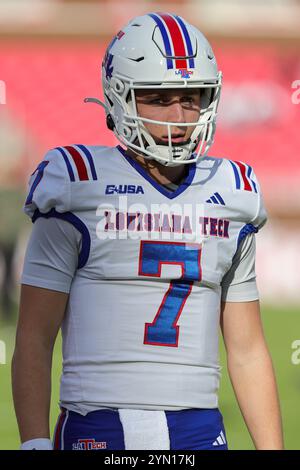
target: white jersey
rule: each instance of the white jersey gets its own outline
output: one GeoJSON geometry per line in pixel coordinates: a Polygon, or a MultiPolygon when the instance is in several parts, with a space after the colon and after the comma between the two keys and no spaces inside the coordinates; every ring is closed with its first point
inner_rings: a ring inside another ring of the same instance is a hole
{"type": "Polygon", "coordinates": [[[30,178],[29,191],[24,210],[35,222],[27,250],[22,278],[22,283],[70,293],[62,328],[63,344],[63,370],[61,382],[61,405],[83,414],[102,407],[176,410],[187,408],[213,408],[218,406],[217,394],[220,375],[218,340],[221,301],[248,301],[258,299],[254,266],[255,251],[253,234],[264,224],[266,218],[258,183],[251,167],[241,162],[205,157],[197,164],[188,165],[186,179],[173,192],[155,182],[135,160],[127,156],[122,148],[77,146],[60,147],[49,152],[30,178]]]}

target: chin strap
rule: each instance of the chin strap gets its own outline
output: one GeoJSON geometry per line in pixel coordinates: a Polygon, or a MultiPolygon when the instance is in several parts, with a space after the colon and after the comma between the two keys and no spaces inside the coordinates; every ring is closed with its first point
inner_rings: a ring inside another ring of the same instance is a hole
{"type": "Polygon", "coordinates": [[[189,145],[172,147],[172,161],[169,160],[170,153],[169,152],[169,147],[164,145],[156,145],[152,146],[147,146],[147,150],[155,154],[155,153],[164,159],[160,163],[166,166],[176,166],[181,164],[184,162],[189,160],[192,153],[189,145]]]}

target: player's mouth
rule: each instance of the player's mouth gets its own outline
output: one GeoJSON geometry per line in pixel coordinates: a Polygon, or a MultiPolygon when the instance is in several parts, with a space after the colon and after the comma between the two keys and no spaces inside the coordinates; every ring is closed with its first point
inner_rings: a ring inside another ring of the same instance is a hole
{"type": "MultiPolygon", "coordinates": [[[[173,134],[175,135],[171,135],[171,140],[172,144],[182,145],[186,143],[185,135],[177,135],[173,134]]],[[[170,143],[169,142],[169,138],[168,136],[164,136],[160,139],[166,144],[170,143]]]]}

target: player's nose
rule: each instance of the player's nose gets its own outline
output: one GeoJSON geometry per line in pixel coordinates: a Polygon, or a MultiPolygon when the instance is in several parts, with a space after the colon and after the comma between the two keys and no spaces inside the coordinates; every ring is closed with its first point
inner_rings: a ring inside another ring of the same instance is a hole
{"type": "Polygon", "coordinates": [[[186,122],[185,116],[184,109],[181,102],[176,100],[177,101],[174,101],[170,107],[169,112],[170,110],[170,117],[169,121],[178,123],[182,123],[186,122]]]}

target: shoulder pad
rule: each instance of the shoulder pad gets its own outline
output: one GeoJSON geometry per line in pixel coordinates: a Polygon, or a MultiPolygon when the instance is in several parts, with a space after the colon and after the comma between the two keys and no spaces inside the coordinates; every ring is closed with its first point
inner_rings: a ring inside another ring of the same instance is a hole
{"type": "Polygon", "coordinates": [[[64,212],[69,211],[70,205],[70,187],[71,175],[68,168],[68,165],[60,149],[49,150],[30,177],[28,184],[28,194],[23,209],[26,214],[32,218],[36,210],[45,213],[54,208],[59,212],[64,212]]]}
{"type": "Polygon", "coordinates": [[[241,197],[240,199],[244,207],[245,215],[249,222],[251,224],[258,230],[266,223],[267,215],[264,205],[260,185],[252,167],[244,162],[238,161],[227,160],[229,169],[230,168],[233,192],[240,193],[241,197]]]}
{"type": "Polygon", "coordinates": [[[236,161],[228,160],[229,164],[230,164],[233,175],[233,185],[236,190],[258,193],[258,182],[256,177],[251,166],[245,163],[240,161],[236,161]]]}
{"type": "Polygon", "coordinates": [[[31,176],[28,185],[28,195],[24,207],[24,212],[32,218],[36,210],[45,213],[54,208],[59,212],[66,212],[72,210],[81,206],[84,199],[80,191],[87,191],[89,185],[85,183],[98,181],[96,162],[96,153],[107,148],[97,146],[93,147],[78,144],[55,148],[47,153],[42,161],[31,176]],[[76,186],[76,191],[72,191],[72,186],[76,186]],[[82,185],[82,190],[79,189],[82,185]]]}

